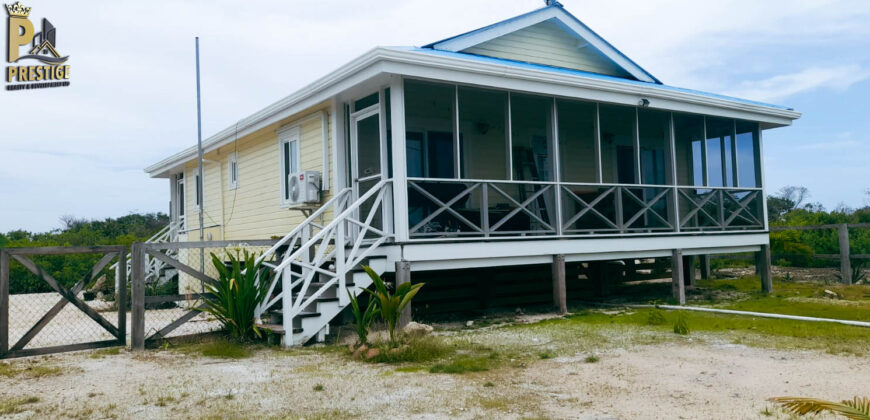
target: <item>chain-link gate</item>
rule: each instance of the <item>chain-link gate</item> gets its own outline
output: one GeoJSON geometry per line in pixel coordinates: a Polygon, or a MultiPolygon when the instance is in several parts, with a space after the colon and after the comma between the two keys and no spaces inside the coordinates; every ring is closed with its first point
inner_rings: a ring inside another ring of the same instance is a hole
{"type": "Polygon", "coordinates": [[[127,252],[125,246],[95,246],[89,247],[0,248],[0,358],[20,357],[95,348],[126,345],[127,303],[125,263],[117,264],[118,274],[110,275],[112,261],[125,261],[127,252]],[[43,268],[50,265],[54,270],[43,268]]]}

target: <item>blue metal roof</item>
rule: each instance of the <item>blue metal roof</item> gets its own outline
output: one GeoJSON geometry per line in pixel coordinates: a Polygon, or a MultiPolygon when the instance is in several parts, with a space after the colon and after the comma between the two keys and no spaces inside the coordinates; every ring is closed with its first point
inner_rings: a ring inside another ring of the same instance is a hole
{"type": "Polygon", "coordinates": [[[657,84],[572,69],[491,57],[459,52],[445,51],[422,47],[387,47],[395,50],[416,52],[438,56],[470,60],[480,62],[548,72],[556,74],[563,74],[591,79],[604,80],[617,83],[667,91],[680,92],[752,105],[784,110],[794,111],[793,108],[723,95],[690,89],[661,84],[657,84]]]}

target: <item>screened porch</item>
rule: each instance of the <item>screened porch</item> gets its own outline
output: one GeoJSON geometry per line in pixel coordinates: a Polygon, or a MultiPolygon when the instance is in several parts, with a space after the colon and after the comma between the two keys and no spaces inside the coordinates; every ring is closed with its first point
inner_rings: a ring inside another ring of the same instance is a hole
{"type": "Polygon", "coordinates": [[[760,154],[760,126],[755,122],[657,110],[642,106],[625,106],[405,79],[403,89],[404,101],[409,239],[652,234],[688,232],[756,231],[765,229],[760,154]]]}

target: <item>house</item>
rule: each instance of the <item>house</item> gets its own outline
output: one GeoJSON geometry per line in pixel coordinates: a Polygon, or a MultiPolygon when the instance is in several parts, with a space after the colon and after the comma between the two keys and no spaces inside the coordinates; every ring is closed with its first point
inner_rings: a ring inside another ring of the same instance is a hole
{"type": "Polygon", "coordinates": [[[285,344],[299,344],[328,331],[329,320],[348,304],[347,292],[358,293],[371,282],[358,271],[363,262],[407,282],[411,272],[553,263],[555,299],[564,301],[564,263],[569,262],[674,257],[674,294],[684,301],[681,256],[754,251],[769,260],[762,153],[764,130],[790,125],[801,114],[789,108],[665,85],[553,1],[548,6],[495,24],[420,47],[378,47],[281,100],[249,116],[204,141],[204,200],[198,203],[197,149],[192,146],[145,169],[151,177],[167,179],[178,241],[199,240],[199,212],[203,212],[204,239],[222,240],[282,238],[262,259],[277,275],[268,301],[257,313],[280,310],[279,322],[294,328],[272,327],[286,335],[285,344]],[[319,182],[319,199],[299,204],[312,182],[319,182]]]}

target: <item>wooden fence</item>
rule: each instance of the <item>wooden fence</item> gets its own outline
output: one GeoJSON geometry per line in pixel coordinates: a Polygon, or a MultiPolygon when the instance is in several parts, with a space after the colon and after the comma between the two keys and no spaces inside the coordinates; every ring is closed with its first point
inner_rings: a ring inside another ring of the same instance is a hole
{"type": "Polygon", "coordinates": [[[855,224],[835,224],[804,226],[770,226],[770,232],[785,231],[823,230],[836,229],[838,232],[838,236],[839,254],[817,254],[813,257],[825,259],[839,259],[840,263],[840,272],[842,282],[846,284],[851,284],[853,276],[853,272],[851,260],[854,259],[866,260],[870,259],[870,254],[851,254],[850,248],[849,229],[870,228],[870,223],[859,223],[855,224]]]}

